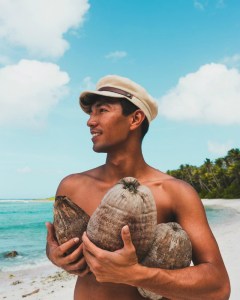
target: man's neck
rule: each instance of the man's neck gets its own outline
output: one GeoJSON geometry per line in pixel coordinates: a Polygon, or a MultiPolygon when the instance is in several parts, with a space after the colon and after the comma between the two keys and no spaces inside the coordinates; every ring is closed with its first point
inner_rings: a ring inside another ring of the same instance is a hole
{"type": "Polygon", "coordinates": [[[104,169],[104,173],[108,179],[117,180],[121,178],[129,176],[137,178],[140,178],[149,167],[144,160],[141,150],[138,153],[134,153],[134,156],[125,152],[126,153],[110,155],[112,154],[107,155],[106,163],[103,167],[104,169]]]}

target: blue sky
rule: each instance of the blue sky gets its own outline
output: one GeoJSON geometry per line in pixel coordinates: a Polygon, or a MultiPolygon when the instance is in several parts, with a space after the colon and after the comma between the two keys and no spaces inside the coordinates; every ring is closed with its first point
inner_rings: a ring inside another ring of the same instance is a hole
{"type": "Polygon", "coordinates": [[[178,168],[180,164],[201,165],[206,158],[214,159],[225,155],[230,148],[240,148],[240,2],[236,0],[177,0],[173,1],[147,0],[113,1],[101,0],[32,0],[19,1],[9,0],[0,2],[0,198],[42,198],[54,195],[60,180],[69,174],[83,171],[104,163],[106,154],[93,153],[91,138],[86,124],[87,116],[79,109],[78,98],[81,91],[93,88],[100,77],[110,74],[116,74],[130,78],[144,86],[159,103],[159,116],[151,123],[150,130],[143,143],[143,149],[146,161],[151,165],[163,171],[178,168]]]}

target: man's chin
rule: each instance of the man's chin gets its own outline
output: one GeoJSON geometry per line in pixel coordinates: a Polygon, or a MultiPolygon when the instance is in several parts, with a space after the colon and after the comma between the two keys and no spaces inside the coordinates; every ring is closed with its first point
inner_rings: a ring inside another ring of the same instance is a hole
{"type": "Polygon", "coordinates": [[[93,146],[93,151],[97,153],[105,153],[108,151],[104,148],[98,147],[93,146]]]}

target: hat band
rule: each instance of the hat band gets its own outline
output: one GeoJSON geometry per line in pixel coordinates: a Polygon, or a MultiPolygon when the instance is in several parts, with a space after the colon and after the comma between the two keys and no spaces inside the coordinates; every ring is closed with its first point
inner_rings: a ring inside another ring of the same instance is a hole
{"type": "Polygon", "coordinates": [[[131,99],[132,99],[133,95],[125,91],[118,88],[111,87],[105,86],[107,87],[102,87],[97,90],[100,91],[108,91],[122,95],[131,99]]]}

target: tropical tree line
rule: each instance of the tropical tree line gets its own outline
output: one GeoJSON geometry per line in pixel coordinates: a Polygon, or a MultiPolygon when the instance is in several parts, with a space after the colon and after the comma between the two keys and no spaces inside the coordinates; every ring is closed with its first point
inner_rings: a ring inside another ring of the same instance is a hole
{"type": "Polygon", "coordinates": [[[222,198],[233,199],[240,198],[240,151],[238,148],[229,150],[226,156],[217,159],[213,161],[207,158],[202,165],[198,167],[187,164],[183,165],[180,165],[180,168],[176,170],[171,170],[167,171],[167,173],[177,178],[185,181],[192,185],[196,190],[201,198],[222,198]]]}

